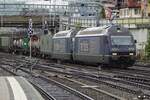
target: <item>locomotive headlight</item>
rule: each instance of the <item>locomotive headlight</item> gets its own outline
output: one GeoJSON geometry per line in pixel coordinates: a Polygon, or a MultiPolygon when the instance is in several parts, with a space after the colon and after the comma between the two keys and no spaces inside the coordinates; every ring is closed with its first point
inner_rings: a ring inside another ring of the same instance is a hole
{"type": "Polygon", "coordinates": [[[129,55],[133,56],[135,54],[133,53],[129,53],[129,55]]]}
{"type": "Polygon", "coordinates": [[[140,94],[138,97],[139,98],[141,98],[140,94]]]}
{"type": "Polygon", "coordinates": [[[116,56],[118,54],[116,53],[112,53],[112,55],[116,56]]]}

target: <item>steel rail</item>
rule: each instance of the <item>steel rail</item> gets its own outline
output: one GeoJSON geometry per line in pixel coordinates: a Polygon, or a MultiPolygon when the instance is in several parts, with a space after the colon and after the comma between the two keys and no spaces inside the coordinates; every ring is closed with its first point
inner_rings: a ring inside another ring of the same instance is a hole
{"type": "Polygon", "coordinates": [[[46,92],[39,86],[30,81],[31,84],[44,96],[44,99],[46,96],[46,100],[57,100],[51,95],[50,95],[46,92]]]}
{"type": "MultiPolygon", "coordinates": [[[[54,80],[50,79],[47,78],[47,77],[40,75],[38,75],[38,77],[49,82],[51,82],[58,85],[60,87],[75,95],[83,99],[84,100],[94,100],[94,99],[76,90],[72,88],[58,82],[54,80]]],[[[31,72],[26,70],[22,68],[20,68],[18,69],[24,72],[32,75],[33,76],[38,74],[36,73],[31,73],[31,72]]],[[[17,75],[17,74],[7,69],[8,68],[0,67],[7,71],[11,73],[13,73],[13,75],[17,75]]],[[[47,93],[46,92],[44,93],[47,98],[47,93]]],[[[42,93],[43,95],[43,91],[41,91],[42,93]]],[[[51,100],[53,99],[49,99],[47,100],[51,100]]],[[[48,97],[50,97],[49,95],[48,97]]],[[[34,83],[34,85],[35,85],[35,84],[34,83]]],[[[38,87],[38,89],[39,89],[39,88],[38,87]]],[[[52,96],[52,98],[53,98],[53,97],[52,96]]]]}
{"type": "MultiPolygon", "coordinates": [[[[117,86],[108,82],[105,82],[105,80],[112,80],[114,82],[118,82],[118,81],[125,84],[135,86],[137,86],[141,88],[146,89],[148,88],[149,90],[150,87],[140,84],[137,84],[133,82],[129,82],[127,81],[114,79],[107,77],[103,76],[105,77],[101,76],[97,77],[98,76],[90,76],[92,75],[89,76],[84,73],[85,74],[81,73],[80,74],[78,73],[79,74],[74,74],[65,72],[61,72],[55,69],[49,68],[48,67],[46,68],[42,67],[44,68],[39,68],[39,65],[38,68],[35,68],[40,70],[54,72],[63,74],[76,76],[80,76],[80,78],[85,78],[89,80],[91,80],[97,82],[102,82],[100,83],[105,84],[112,87],[118,88],[118,89],[126,91],[130,93],[136,94],[138,91],[127,88],[121,86],[117,86]],[[95,78],[95,79],[92,78],[96,77],[95,78]],[[98,79],[99,78],[101,79],[98,79]]],[[[150,95],[146,95],[149,97],[150,97],[150,95]]]]}
{"type": "MultiPolygon", "coordinates": [[[[40,75],[38,74],[38,77],[40,77],[40,78],[49,82],[51,82],[58,85],[60,87],[64,89],[77,96],[78,96],[84,100],[94,100],[94,99],[76,90],[72,88],[58,82],[54,80],[48,78],[42,75],[40,75]]],[[[36,75],[37,75],[37,74],[37,73],[32,73],[22,68],[19,68],[20,70],[29,74],[36,75]]]]}
{"type": "MultiPolygon", "coordinates": [[[[46,100],[56,100],[53,96],[48,94],[40,87],[34,83],[29,80],[28,81],[41,93],[42,97],[43,95],[45,99],[46,97],[46,100]]],[[[11,71],[4,67],[0,66],[0,68],[1,68],[6,71],[12,74],[12,75],[19,76],[17,73],[11,71]]]]}
{"type": "MultiPolygon", "coordinates": [[[[124,90],[128,90],[127,89],[119,87],[120,88],[124,90]]],[[[104,77],[104,81],[105,80],[109,78],[104,77]]],[[[134,93],[138,92],[136,91],[132,91],[134,93]]],[[[148,88],[144,86],[144,89],[148,88]]],[[[47,68],[44,70],[49,70],[47,68]]],[[[129,82],[127,83],[131,83],[133,82],[129,82]]],[[[115,87],[117,86],[112,86],[115,87]]],[[[61,73],[63,73],[62,71],[61,73]]],[[[68,74],[67,72],[66,74],[68,74]]],[[[81,76],[83,76],[82,74],[81,76]]],[[[131,93],[131,89],[130,91],[131,93]]],[[[57,72],[57,71],[56,70],[56,72],[57,72]]],[[[102,76],[102,78],[103,78],[103,77],[102,76]]],[[[107,85],[108,85],[108,84],[107,83],[107,85]]],[[[136,85],[136,84],[135,83],[135,85],[136,85]]],[[[140,85],[140,87],[141,87],[141,86],[140,85]]],[[[142,87],[143,87],[143,86],[142,85],[142,87]]],[[[148,94],[148,96],[149,96],[149,95],[148,94]]]]}

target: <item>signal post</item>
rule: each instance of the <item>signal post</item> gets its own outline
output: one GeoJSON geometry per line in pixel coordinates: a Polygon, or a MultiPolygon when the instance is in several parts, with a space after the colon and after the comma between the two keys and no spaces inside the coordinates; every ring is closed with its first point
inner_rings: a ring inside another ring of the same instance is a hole
{"type": "MultiPolygon", "coordinates": [[[[29,19],[29,24],[28,31],[28,35],[30,39],[30,47],[29,45],[30,49],[30,57],[29,55],[30,62],[31,64],[32,52],[32,46],[31,48],[32,43],[32,39],[33,31],[32,26],[33,24],[32,19],[29,19]]],[[[31,65],[30,70],[32,73],[32,67],[31,65]]]]}

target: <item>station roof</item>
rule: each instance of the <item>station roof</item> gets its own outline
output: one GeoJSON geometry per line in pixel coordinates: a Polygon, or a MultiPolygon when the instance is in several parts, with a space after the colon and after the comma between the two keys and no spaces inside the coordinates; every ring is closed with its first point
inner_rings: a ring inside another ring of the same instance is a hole
{"type": "Polygon", "coordinates": [[[44,100],[40,94],[25,78],[21,77],[17,77],[19,76],[15,77],[0,77],[0,100],[44,100]]]}

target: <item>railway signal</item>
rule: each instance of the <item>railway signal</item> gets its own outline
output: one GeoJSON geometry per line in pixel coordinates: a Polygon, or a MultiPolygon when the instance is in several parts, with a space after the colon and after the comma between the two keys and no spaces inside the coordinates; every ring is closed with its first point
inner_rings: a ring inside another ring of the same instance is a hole
{"type": "MultiPolygon", "coordinates": [[[[33,24],[32,19],[29,19],[29,26],[28,31],[28,35],[30,38],[30,61],[31,63],[32,51],[32,46],[31,48],[32,42],[32,37],[33,33],[32,24],[33,24]]],[[[32,67],[30,68],[31,70],[30,71],[32,72],[32,67]]]]}
{"type": "Polygon", "coordinates": [[[32,26],[33,22],[32,24],[32,19],[29,19],[29,26],[28,30],[28,34],[31,38],[31,35],[33,35],[33,31],[32,26]]]}
{"type": "Polygon", "coordinates": [[[27,49],[29,47],[28,42],[29,44],[29,39],[28,38],[24,38],[23,41],[23,48],[27,49]]]}

